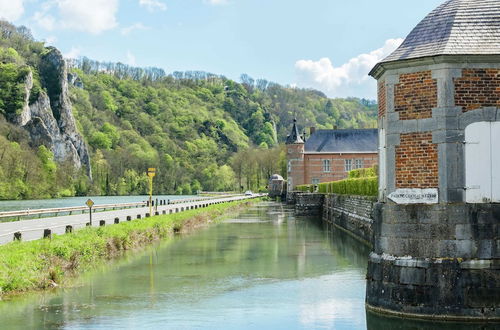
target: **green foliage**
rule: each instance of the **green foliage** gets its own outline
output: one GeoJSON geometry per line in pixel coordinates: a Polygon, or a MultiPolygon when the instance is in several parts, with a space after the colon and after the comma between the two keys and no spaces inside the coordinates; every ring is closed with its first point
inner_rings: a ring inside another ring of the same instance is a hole
{"type": "Polygon", "coordinates": [[[318,189],[319,193],[330,193],[350,195],[377,196],[378,192],[378,177],[362,177],[360,178],[350,178],[338,181],[319,184],[318,189]]]}
{"type": "Polygon", "coordinates": [[[90,145],[97,149],[110,149],[112,145],[112,141],[109,136],[105,133],[101,132],[96,132],[94,133],[93,133],[89,141],[90,145]]]}
{"type": "Polygon", "coordinates": [[[307,185],[300,185],[296,186],[296,190],[304,192],[314,192],[314,185],[310,184],[305,184],[307,185]]]}
{"type": "Polygon", "coordinates": [[[20,113],[23,107],[26,94],[24,82],[30,70],[27,66],[19,65],[15,63],[0,63],[0,113],[9,117],[20,113]]]}
{"type": "Polygon", "coordinates": [[[371,168],[364,168],[352,170],[348,173],[348,178],[359,178],[370,177],[374,177],[378,175],[376,166],[371,168]]]}

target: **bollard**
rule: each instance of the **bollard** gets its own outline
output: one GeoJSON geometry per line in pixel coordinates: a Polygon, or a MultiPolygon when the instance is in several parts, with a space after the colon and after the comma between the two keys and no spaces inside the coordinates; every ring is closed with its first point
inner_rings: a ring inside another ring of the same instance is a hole
{"type": "Polygon", "coordinates": [[[114,220],[115,225],[116,224],[119,224],[120,221],[118,217],[117,216],[114,220]]]}
{"type": "Polygon", "coordinates": [[[146,218],[150,217],[150,213],[146,213],[145,216],[146,218]]]}
{"type": "Polygon", "coordinates": [[[44,229],[43,238],[47,238],[51,239],[51,234],[52,234],[50,229],[44,229]]]}
{"type": "Polygon", "coordinates": [[[126,219],[127,221],[131,221],[131,216],[127,216],[126,219]]]}
{"type": "Polygon", "coordinates": [[[12,240],[16,241],[20,241],[22,240],[22,236],[21,232],[15,232],[14,235],[14,239],[12,240]]]}
{"type": "Polygon", "coordinates": [[[106,223],[105,220],[100,220],[99,222],[99,226],[105,226],[106,223]]]}
{"type": "Polygon", "coordinates": [[[137,216],[137,219],[141,219],[141,215],[139,213],[137,216]]]}
{"type": "Polygon", "coordinates": [[[68,224],[65,228],[65,232],[66,234],[74,232],[73,231],[73,226],[69,225],[68,224]]]}

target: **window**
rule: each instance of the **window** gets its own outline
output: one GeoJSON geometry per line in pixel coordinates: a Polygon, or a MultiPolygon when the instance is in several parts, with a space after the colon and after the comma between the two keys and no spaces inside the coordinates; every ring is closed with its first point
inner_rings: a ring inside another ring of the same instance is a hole
{"type": "Polygon", "coordinates": [[[345,172],[348,172],[352,170],[352,160],[350,159],[346,159],[345,162],[345,172]]]}
{"type": "Polygon", "coordinates": [[[358,169],[362,168],[364,167],[364,163],[362,159],[356,159],[355,162],[355,168],[358,169]]]}
{"type": "Polygon", "coordinates": [[[312,180],[312,184],[314,184],[315,185],[320,183],[320,180],[317,178],[313,178],[312,180]]]}
{"type": "Polygon", "coordinates": [[[291,161],[288,161],[288,172],[291,172],[292,170],[292,165],[291,161]]]}
{"type": "Polygon", "coordinates": [[[331,172],[330,160],[323,160],[323,171],[326,172],[331,172]]]}

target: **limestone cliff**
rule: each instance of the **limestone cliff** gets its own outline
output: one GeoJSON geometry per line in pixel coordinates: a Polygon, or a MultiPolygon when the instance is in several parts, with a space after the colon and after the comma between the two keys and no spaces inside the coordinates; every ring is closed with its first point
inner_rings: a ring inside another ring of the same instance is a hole
{"type": "Polygon", "coordinates": [[[77,168],[85,167],[89,176],[91,175],[89,153],[82,137],[77,131],[75,120],[72,113],[72,106],[68,94],[68,76],[66,63],[61,54],[56,48],[49,47],[46,53],[42,56],[39,71],[41,82],[45,91],[40,92],[34,101],[31,95],[33,84],[33,76],[30,71],[25,80],[26,95],[25,104],[21,113],[12,121],[28,130],[31,137],[33,146],[46,145],[54,154],[55,160],[59,162],[69,162],[77,168]]]}

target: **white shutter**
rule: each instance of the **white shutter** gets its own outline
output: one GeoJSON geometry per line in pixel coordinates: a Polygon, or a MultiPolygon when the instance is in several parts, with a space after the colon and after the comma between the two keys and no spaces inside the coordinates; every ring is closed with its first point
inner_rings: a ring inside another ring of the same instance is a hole
{"type": "Polygon", "coordinates": [[[492,178],[491,182],[492,186],[492,202],[500,203],[500,122],[491,122],[491,154],[492,160],[491,164],[492,178]]]}
{"type": "Polygon", "coordinates": [[[491,137],[491,122],[477,122],[466,127],[465,132],[465,160],[466,164],[465,168],[466,184],[466,201],[469,203],[479,203],[490,202],[492,197],[492,178],[491,137]]]}
{"type": "Polygon", "coordinates": [[[385,197],[387,181],[386,174],[386,144],[385,129],[379,129],[379,174],[378,172],[379,178],[379,200],[383,200],[385,197]]]}

